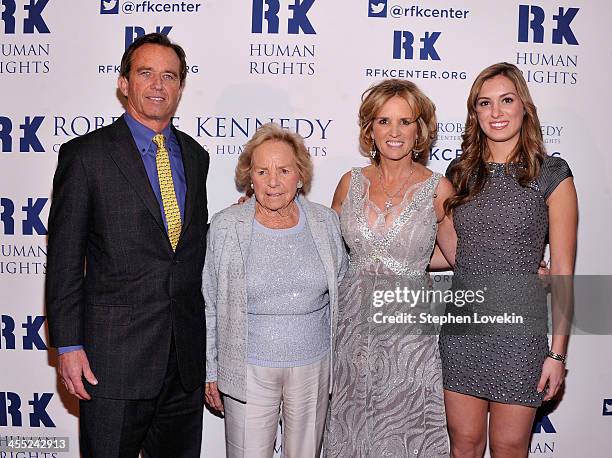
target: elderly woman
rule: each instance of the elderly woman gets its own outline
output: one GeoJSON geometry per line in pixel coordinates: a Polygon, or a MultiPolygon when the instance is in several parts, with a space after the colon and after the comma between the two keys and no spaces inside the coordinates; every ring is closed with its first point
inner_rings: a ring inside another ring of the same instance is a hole
{"type": "Polygon", "coordinates": [[[283,422],[283,449],[288,456],[310,457],[319,456],[328,402],[330,367],[330,344],[336,319],[338,282],[345,272],[347,263],[337,217],[331,209],[308,201],[304,196],[311,186],[312,162],[301,137],[274,124],[266,124],[260,128],[246,145],[236,167],[236,183],[239,189],[254,197],[242,205],[229,207],[212,217],[208,239],[208,246],[203,275],[203,292],[206,302],[207,338],[207,356],[206,401],[212,408],[225,413],[227,457],[272,457],[279,416],[283,422]]]}

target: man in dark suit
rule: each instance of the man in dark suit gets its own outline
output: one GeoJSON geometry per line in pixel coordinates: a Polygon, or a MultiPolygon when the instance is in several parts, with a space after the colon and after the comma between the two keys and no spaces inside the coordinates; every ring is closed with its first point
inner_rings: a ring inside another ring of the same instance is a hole
{"type": "Polygon", "coordinates": [[[150,457],[199,457],[201,441],[205,347],[204,305],[201,290],[201,274],[204,260],[207,217],[206,179],[209,162],[208,153],[193,139],[170,125],[187,76],[184,50],[159,33],[139,37],[124,53],[118,85],[126,99],[126,113],[111,125],[71,141],[61,146],[53,187],[53,202],[50,210],[46,290],[50,343],[59,350],[58,375],[69,391],[80,399],[80,445],[84,457],[137,457],[141,448],[150,457]]]}

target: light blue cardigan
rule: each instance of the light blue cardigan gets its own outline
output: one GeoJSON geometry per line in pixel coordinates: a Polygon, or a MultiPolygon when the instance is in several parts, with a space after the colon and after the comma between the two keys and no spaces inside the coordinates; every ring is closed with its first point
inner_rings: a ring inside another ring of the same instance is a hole
{"type": "MultiPolygon", "coordinates": [[[[245,271],[255,211],[255,199],[251,198],[246,203],[226,208],[213,216],[208,233],[207,250],[203,273],[202,291],[205,299],[206,331],[206,382],[217,381],[219,390],[237,400],[246,401],[247,331],[247,299],[245,271]]],[[[331,339],[333,343],[338,319],[338,284],[347,270],[348,261],[340,231],[338,218],[334,211],[324,206],[311,202],[299,194],[298,199],[304,211],[307,224],[324,267],[329,288],[331,339]]]]}

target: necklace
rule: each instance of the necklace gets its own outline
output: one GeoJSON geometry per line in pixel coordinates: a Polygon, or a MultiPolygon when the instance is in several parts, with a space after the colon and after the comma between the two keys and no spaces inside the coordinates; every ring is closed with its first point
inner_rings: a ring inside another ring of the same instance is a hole
{"type": "Polygon", "coordinates": [[[412,169],[408,175],[405,180],[396,192],[392,194],[389,193],[385,187],[383,177],[380,168],[377,168],[379,180],[383,191],[387,197],[387,199],[385,202],[385,211],[387,211],[394,206],[393,200],[405,187],[409,179],[416,169],[413,165],[412,169]]]}

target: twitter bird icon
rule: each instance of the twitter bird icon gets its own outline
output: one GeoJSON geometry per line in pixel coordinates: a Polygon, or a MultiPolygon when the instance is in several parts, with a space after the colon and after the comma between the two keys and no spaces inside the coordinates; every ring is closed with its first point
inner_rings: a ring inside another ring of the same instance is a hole
{"type": "Polygon", "coordinates": [[[101,0],[100,13],[103,14],[118,14],[119,12],[119,0],[101,0]]]}
{"type": "Polygon", "coordinates": [[[612,416],[612,399],[604,399],[603,402],[603,410],[602,414],[605,416],[609,415],[612,416]]]}
{"type": "Polygon", "coordinates": [[[368,13],[368,17],[387,17],[387,0],[369,0],[368,13]]]}

